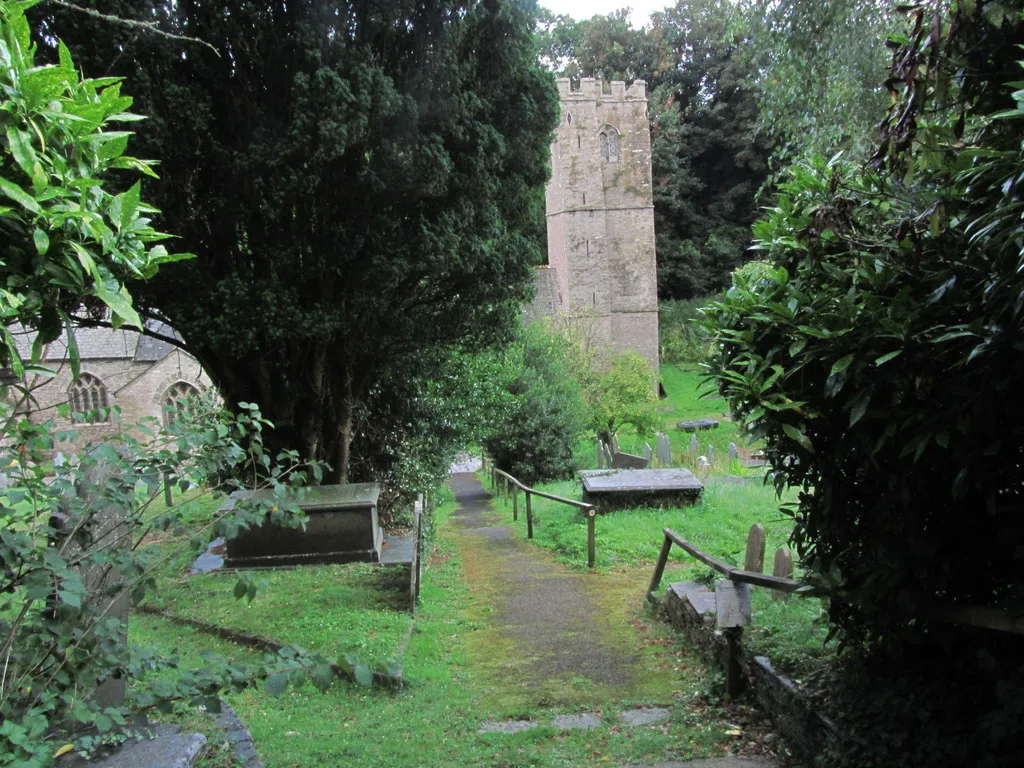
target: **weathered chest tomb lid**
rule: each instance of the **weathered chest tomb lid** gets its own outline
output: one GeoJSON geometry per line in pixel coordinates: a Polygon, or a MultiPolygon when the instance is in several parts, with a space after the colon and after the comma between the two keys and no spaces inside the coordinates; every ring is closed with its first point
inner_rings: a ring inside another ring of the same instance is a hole
{"type": "MultiPolygon", "coordinates": [[[[269,523],[243,531],[227,542],[226,567],[271,567],[275,566],[362,561],[379,562],[383,535],[379,526],[377,504],[380,488],[376,483],[317,486],[309,489],[307,496],[297,503],[307,516],[306,530],[269,523]]],[[[262,490],[232,495],[221,509],[230,509],[239,497],[269,500],[275,497],[271,490],[262,490]]]]}

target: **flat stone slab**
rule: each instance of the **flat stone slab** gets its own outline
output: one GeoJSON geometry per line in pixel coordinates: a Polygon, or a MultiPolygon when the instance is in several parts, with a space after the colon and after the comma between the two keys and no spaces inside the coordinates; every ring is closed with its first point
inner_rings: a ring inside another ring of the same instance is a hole
{"type": "Polygon", "coordinates": [[[553,719],[553,726],[559,730],[583,730],[597,728],[602,725],[602,720],[599,715],[592,713],[580,713],[578,714],[556,715],[553,719]]]}
{"type": "Polygon", "coordinates": [[[484,723],[478,731],[479,734],[496,733],[512,734],[532,729],[538,727],[539,723],[533,721],[523,720],[514,720],[510,721],[491,721],[484,723]]]}
{"type": "Polygon", "coordinates": [[[669,589],[681,599],[686,601],[692,608],[697,615],[715,614],[717,610],[717,601],[716,592],[699,583],[691,581],[676,582],[669,585],[669,589]]]}
{"type": "Polygon", "coordinates": [[[667,720],[670,716],[670,712],[667,708],[655,707],[641,709],[627,710],[620,713],[620,720],[624,726],[640,726],[653,724],[667,720]]]}
{"type": "Polygon", "coordinates": [[[203,734],[159,733],[156,738],[126,742],[114,754],[99,760],[87,761],[78,756],[66,761],[62,760],[57,764],[63,768],[155,768],[192,768],[200,757],[207,740],[203,734]]]}
{"type": "Polygon", "coordinates": [[[677,423],[677,429],[686,432],[693,432],[714,429],[718,428],[719,422],[714,419],[700,419],[689,421],[681,421],[677,423]]]}
{"type": "Polygon", "coordinates": [[[601,511],[647,505],[664,506],[694,503],[703,491],[703,485],[690,470],[679,468],[663,468],[658,469],[606,470],[583,470],[578,472],[583,484],[583,501],[594,504],[601,511]]]}
{"type": "Polygon", "coordinates": [[[385,565],[412,564],[413,558],[414,536],[410,534],[403,536],[395,536],[384,534],[384,540],[380,556],[380,564],[385,565]]]}

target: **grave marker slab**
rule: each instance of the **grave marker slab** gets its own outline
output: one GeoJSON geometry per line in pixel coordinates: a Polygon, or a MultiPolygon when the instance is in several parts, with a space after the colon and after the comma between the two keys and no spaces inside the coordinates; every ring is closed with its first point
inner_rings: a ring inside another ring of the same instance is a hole
{"type": "MultiPolygon", "coordinates": [[[[308,518],[306,529],[290,528],[269,523],[246,530],[227,542],[226,567],[274,567],[290,565],[355,562],[379,562],[384,537],[378,522],[377,504],[380,488],[376,483],[319,486],[311,490],[311,495],[298,503],[308,518]]],[[[245,497],[261,499],[274,499],[272,491],[242,492],[245,497]]],[[[220,509],[229,510],[238,500],[239,494],[233,494],[220,509]]]]}
{"type": "Polygon", "coordinates": [[[649,463],[649,458],[626,453],[617,452],[612,456],[611,469],[644,469],[648,467],[649,463]]]}
{"type": "MultiPolygon", "coordinates": [[[[785,547],[780,547],[775,553],[774,560],[773,575],[784,578],[792,578],[793,568],[792,556],[789,549],[785,547]]],[[[773,589],[772,597],[777,600],[788,600],[791,594],[773,589]]]]}
{"type": "Polygon", "coordinates": [[[766,538],[764,526],[760,523],[756,523],[749,529],[745,560],[745,570],[759,573],[763,572],[765,549],[765,540],[766,538]]]}
{"type": "Polygon", "coordinates": [[[627,471],[607,470],[583,470],[578,473],[583,483],[583,501],[594,505],[601,512],[644,505],[661,506],[673,506],[695,503],[703,490],[703,486],[690,470],[678,468],[668,469],[635,469],[627,471]]]}
{"type": "Polygon", "coordinates": [[[671,443],[669,437],[663,433],[659,433],[657,443],[657,452],[659,464],[663,467],[669,467],[672,462],[672,456],[671,443]]]}
{"type": "Polygon", "coordinates": [[[714,419],[697,419],[699,420],[681,421],[677,423],[677,429],[686,432],[692,432],[715,429],[719,426],[719,422],[714,419]]]}

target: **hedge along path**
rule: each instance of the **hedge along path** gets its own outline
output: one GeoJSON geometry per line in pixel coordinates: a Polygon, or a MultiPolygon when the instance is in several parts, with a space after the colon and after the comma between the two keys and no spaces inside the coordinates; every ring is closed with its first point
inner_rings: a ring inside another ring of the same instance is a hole
{"type": "Polygon", "coordinates": [[[464,577],[472,596],[469,612],[483,624],[468,636],[466,651],[471,674],[483,690],[485,707],[508,713],[528,713],[535,707],[596,706],[605,703],[669,703],[678,692],[687,668],[699,666],[661,624],[645,619],[642,606],[642,577],[632,573],[581,573],[557,561],[552,554],[519,538],[511,526],[502,525],[491,504],[491,496],[472,473],[452,474],[451,483],[458,506],[448,523],[454,531],[464,577]]]}

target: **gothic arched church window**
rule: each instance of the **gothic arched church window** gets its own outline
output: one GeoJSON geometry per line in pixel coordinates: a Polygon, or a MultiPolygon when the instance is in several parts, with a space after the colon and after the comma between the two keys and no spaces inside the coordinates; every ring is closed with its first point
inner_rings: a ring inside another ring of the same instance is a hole
{"type": "Polygon", "coordinates": [[[619,162],[620,158],[620,139],[618,130],[614,126],[606,125],[599,130],[599,139],[602,158],[604,162],[619,162]]]}
{"type": "Polygon", "coordinates": [[[91,374],[83,372],[69,387],[69,403],[73,412],[84,414],[84,420],[88,423],[106,423],[111,421],[109,393],[104,383],[97,377],[91,374]]]}
{"type": "Polygon", "coordinates": [[[162,407],[165,425],[170,426],[189,410],[188,400],[199,394],[199,389],[183,381],[179,381],[169,387],[164,397],[162,407]]]}

